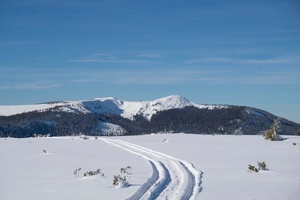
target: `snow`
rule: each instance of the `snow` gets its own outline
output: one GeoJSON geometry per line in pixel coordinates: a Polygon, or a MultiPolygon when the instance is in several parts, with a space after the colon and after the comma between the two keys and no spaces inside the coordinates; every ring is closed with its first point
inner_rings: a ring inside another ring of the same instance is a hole
{"type": "Polygon", "coordinates": [[[150,120],[153,115],[160,111],[167,110],[175,108],[183,108],[187,106],[193,106],[202,109],[206,108],[209,109],[216,109],[227,108],[227,106],[217,105],[206,105],[198,104],[191,102],[185,98],[178,95],[173,95],[165,97],[152,101],[125,101],[121,100],[111,97],[101,98],[97,98],[93,100],[77,101],[67,101],[59,103],[46,104],[42,104],[22,106],[0,106],[0,115],[7,116],[27,112],[38,110],[44,110],[58,106],[58,109],[65,112],[99,113],[110,113],[120,115],[125,118],[133,119],[135,115],[141,115],[147,119],[150,120]]]}
{"type": "Polygon", "coordinates": [[[83,140],[78,137],[32,138],[17,139],[13,138],[0,138],[0,200],[7,200],[28,199],[32,200],[39,199],[49,200],[56,199],[81,199],[125,199],[131,197],[138,199],[157,197],[161,199],[167,197],[174,199],[184,194],[185,198],[211,200],[223,199],[228,200],[252,199],[261,200],[269,199],[278,200],[295,200],[300,199],[300,137],[294,136],[283,136],[284,140],[271,142],[266,140],[261,136],[204,135],[182,134],[154,134],[139,136],[98,137],[96,140],[93,136],[88,140],[83,140]],[[132,166],[131,173],[126,175],[129,186],[117,188],[112,186],[113,175],[120,175],[120,167],[132,166]],[[264,162],[268,165],[269,170],[256,173],[248,171],[248,164],[257,165],[257,161],[264,162]],[[83,177],[83,172],[100,169],[104,176],[83,177]],[[78,177],[74,176],[73,171],[78,168],[82,168],[78,177]],[[158,196],[154,195],[153,191],[159,192],[158,196]],[[154,187],[160,183],[160,187],[154,187]]]}
{"type": "Polygon", "coordinates": [[[142,192],[139,190],[128,199],[171,199],[175,200],[186,199],[195,199],[200,191],[198,180],[200,180],[201,175],[200,171],[195,170],[191,164],[186,162],[164,154],[130,143],[120,140],[102,139],[103,141],[121,148],[134,154],[136,154],[148,160],[151,165],[153,169],[153,174],[150,179],[151,183],[148,181],[140,188],[143,188],[142,192]],[[157,177],[153,181],[153,177],[157,177]]]}
{"type": "Polygon", "coordinates": [[[103,108],[99,110],[89,108],[94,112],[98,112],[102,113],[107,112],[118,114],[125,118],[132,119],[136,115],[141,115],[147,119],[150,120],[153,115],[160,111],[167,110],[175,108],[183,108],[189,106],[193,106],[202,109],[206,108],[210,109],[219,108],[226,108],[226,106],[216,105],[202,105],[191,102],[185,98],[178,95],[173,95],[165,97],[152,101],[138,101],[140,102],[133,101],[123,101],[112,97],[104,98],[98,98],[94,100],[99,101],[103,108]]]}
{"type": "Polygon", "coordinates": [[[40,110],[41,111],[51,108],[52,108],[56,105],[52,104],[38,104],[34,105],[12,105],[0,106],[0,116],[7,116],[24,113],[27,112],[36,111],[40,110]]]}
{"type": "Polygon", "coordinates": [[[120,114],[123,118],[133,119],[134,115],[141,115],[150,120],[153,114],[157,113],[159,111],[166,110],[174,108],[181,108],[194,105],[186,99],[180,96],[176,95],[172,95],[152,101],[124,101],[111,97],[103,98],[99,98],[95,99],[101,106],[97,108],[101,109],[94,109],[91,104],[86,107],[93,112],[103,113],[108,112],[115,114],[120,114]]]}
{"type": "Polygon", "coordinates": [[[94,131],[102,133],[100,134],[102,135],[113,135],[111,134],[118,135],[124,135],[122,134],[126,133],[126,129],[125,131],[121,126],[110,123],[104,122],[99,121],[98,124],[98,126],[96,130],[94,131]]]}

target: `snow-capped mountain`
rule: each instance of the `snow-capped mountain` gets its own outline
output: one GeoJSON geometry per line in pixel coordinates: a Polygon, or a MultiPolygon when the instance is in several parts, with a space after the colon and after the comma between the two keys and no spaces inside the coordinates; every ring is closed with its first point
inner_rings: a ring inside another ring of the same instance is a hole
{"type": "Polygon", "coordinates": [[[38,111],[45,111],[51,109],[57,109],[61,111],[70,112],[95,113],[103,114],[105,113],[109,113],[121,116],[132,120],[135,115],[140,115],[150,120],[153,115],[160,111],[168,110],[176,108],[183,108],[189,106],[193,106],[201,109],[205,108],[209,109],[220,108],[225,108],[228,106],[214,105],[204,105],[198,104],[191,102],[185,98],[178,95],[173,95],[165,97],[152,101],[125,101],[117,99],[113,97],[99,98],[92,100],[74,101],[52,102],[40,104],[33,105],[13,106],[0,106],[0,116],[8,116],[27,112],[38,111]]]}
{"type": "MultiPolygon", "coordinates": [[[[0,106],[0,137],[30,137],[35,134],[59,136],[85,134],[88,135],[130,135],[145,134],[163,132],[181,132],[199,134],[239,134],[256,135],[270,128],[270,127],[278,117],[262,110],[245,106],[209,105],[198,104],[191,102],[185,98],[177,95],[172,95],[152,101],[124,101],[112,97],[102,98],[98,98],[91,100],[51,102],[34,105],[14,106],[0,106]]],[[[280,117],[280,126],[279,133],[293,135],[300,134],[300,125],[280,117]]]]}
{"type": "Polygon", "coordinates": [[[144,117],[149,120],[150,120],[153,115],[160,111],[168,110],[176,108],[178,109],[183,108],[189,106],[193,106],[199,108],[207,108],[212,109],[217,107],[219,108],[222,106],[214,106],[212,105],[208,106],[196,104],[191,102],[185,98],[177,95],[172,95],[152,101],[125,101],[110,97],[108,98],[98,98],[93,101],[83,101],[79,104],[76,104],[80,107],[84,107],[86,110],[86,112],[101,113],[109,113],[121,115],[122,117],[127,118],[133,120],[134,116],[139,115],[144,117]]]}

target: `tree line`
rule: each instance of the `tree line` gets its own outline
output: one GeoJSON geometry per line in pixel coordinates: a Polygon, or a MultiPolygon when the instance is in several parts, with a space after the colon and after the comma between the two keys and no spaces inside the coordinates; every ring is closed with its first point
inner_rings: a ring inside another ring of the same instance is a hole
{"type": "MultiPolygon", "coordinates": [[[[180,132],[198,134],[239,134],[256,135],[270,128],[274,121],[277,117],[265,111],[253,108],[242,106],[230,106],[229,108],[211,109],[201,109],[191,106],[180,109],[172,109],[158,112],[152,116],[150,121],[145,118],[141,115],[136,115],[133,120],[109,113],[100,114],[96,113],[68,112],[61,111],[58,109],[51,109],[44,111],[36,111],[9,116],[0,116],[0,137],[30,137],[36,134],[42,135],[59,136],[77,135],[81,134],[90,135],[100,135],[99,125],[99,121],[115,124],[121,126],[125,131],[126,135],[134,135],[164,132],[180,132]]],[[[282,118],[280,120],[281,126],[279,132],[281,134],[294,135],[299,133],[300,125],[282,118]]]]}

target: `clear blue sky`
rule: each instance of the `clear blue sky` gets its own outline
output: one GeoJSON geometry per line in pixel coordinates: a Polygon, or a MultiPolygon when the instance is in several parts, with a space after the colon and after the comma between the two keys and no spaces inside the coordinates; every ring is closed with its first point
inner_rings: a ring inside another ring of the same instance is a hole
{"type": "Polygon", "coordinates": [[[300,0],[294,0],[150,0],[94,0],[88,1],[70,0],[1,0],[0,5],[0,105],[19,104],[32,104],[46,101],[65,100],[81,100],[111,96],[125,100],[150,100],[177,93],[196,103],[244,105],[263,109],[296,122],[300,121],[300,0]]]}

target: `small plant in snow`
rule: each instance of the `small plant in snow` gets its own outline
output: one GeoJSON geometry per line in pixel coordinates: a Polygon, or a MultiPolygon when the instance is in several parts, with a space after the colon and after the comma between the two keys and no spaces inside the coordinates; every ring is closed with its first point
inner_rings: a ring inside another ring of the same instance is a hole
{"type": "Polygon", "coordinates": [[[164,142],[169,142],[169,140],[168,139],[164,139],[163,142],[166,143],[164,142]]]}
{"type": "Polygon", "coordinates": [[[267,167],[266,163],[264,162],[258,162],[260,161],[257,162],[259,170],[265,170],[263,171],[268,170],[267,167]]]}
{"type": "Polygon", "coordinates": [[[85,136],[81,139],[86,140],[90,139],[88,138],[90,137],[85,136]]]}
{"type": "Polygon", "coordinates": [[[265,131],[264,136],[266,140],[276,141],[280,141],[284,139],[276,132],[280,127],[279,123],[280,124],[279,118],[275,120],[274,119],[274,124],[271,126],[269,130],[265,131]]]}
{"type": "Polygon", "coordinates": [[[264,170],[268,170],[267,166],[265,162],[259,162],[258,160],[257,165],[258,163],[258,168],[254,166],[249,164],[248,169],[251,171],[253,171],[257,173],[258,172],[261,170],[266,171],[264,170]]]}
{"type": "Polygon", "coordinates": [[[118,176],[114,176],[113,182],[113,186],[117,187],[115,188],[120,188],[129,187],[129,184],[126,179],[126,176],[122,177],[119,175],[118,176]]]}
{"type": "Polygon", "coordinates": [[[89,176],[93,176],[97,175],[100,176],[104,176],[104,175],[101,171],[101,169],[97,169],[96,171],[88,171],[84,173],[85,178],[86,177],[89,176]]]}
{"type": "Polygon", "coordinates": [[[253,171],[257,173],[258,172],[260,171],[256,168],[256,167],[249,164],[248,169],[251,171],[253,171]]]}
{"type": "Polygon", "coordinates": [[[73,173],[76,177],[79,177],[79,173],[81,169],[82,168],[77,168],[79,169],[75,169],[73,173]]]}
{"type": "Polygon", "coordinates": [[[128,167],[122,168],[120,170],[121,173],[130,174],[132,171],[132,167],[130,166],[126,166],[128,167]]]}

